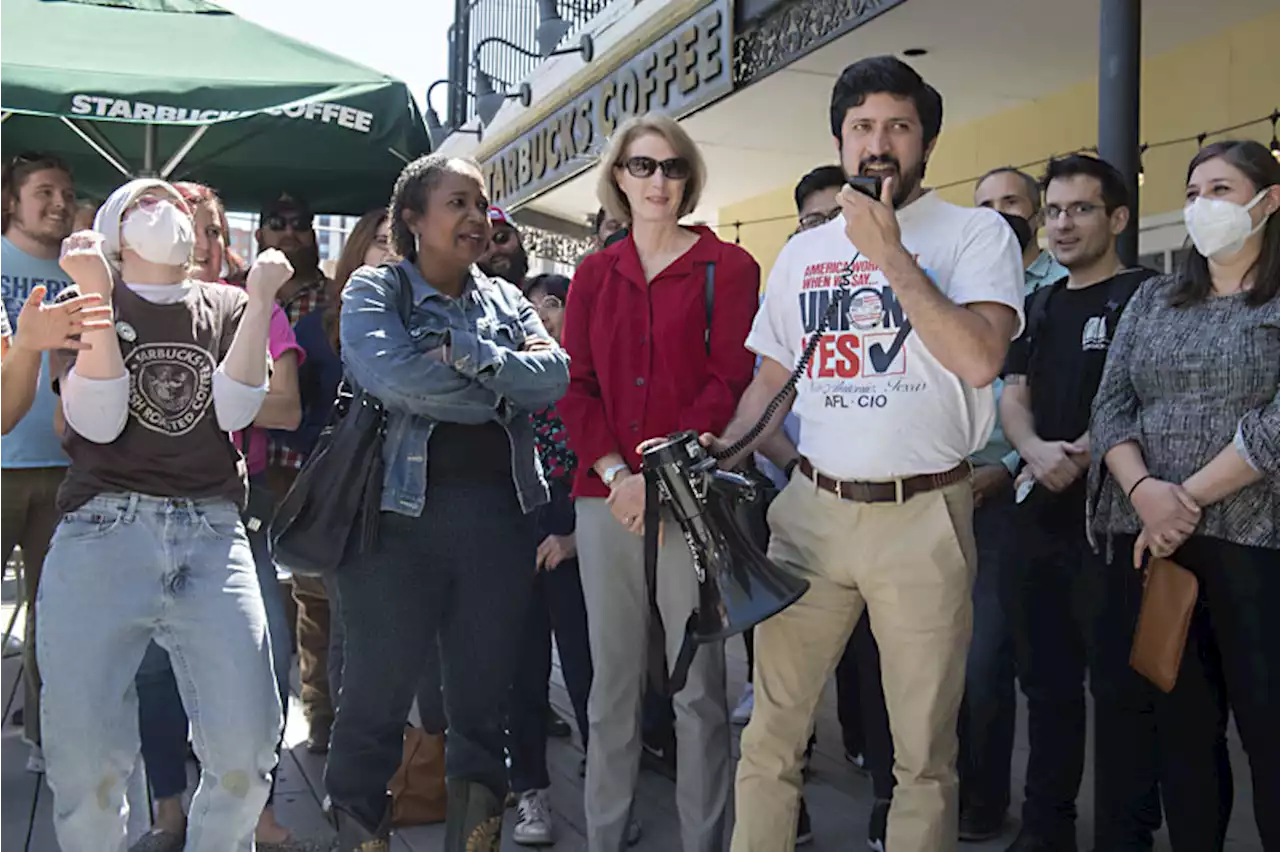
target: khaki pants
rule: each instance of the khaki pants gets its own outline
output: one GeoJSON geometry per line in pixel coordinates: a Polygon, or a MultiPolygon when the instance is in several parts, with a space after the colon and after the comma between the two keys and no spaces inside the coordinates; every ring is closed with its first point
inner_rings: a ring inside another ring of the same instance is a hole
{"type": "Polygon", "coordinates": [[[881,655],[883,684],[895,749],[895,788],[887,829],[888,852],[947,852],[956,848],[958,827],[957,718],[963,692],[965,663],[972,625],[971,587],[976,559],[972,530],[972,491],[967,481],[916,496],[903,504],[860,504],[839,499],[797,472],[770,509],[770,558],[804,576],[812,584],[804,598],[755,629],[754,713],[742,737],[736,787],[736,820],[732,852],[780,852],[793,849],[801,783],[801,760],[819,698],[866,606],[881,655]]]}
{"type": "Polygon", "coordinates": [[[7,562],[16,547],[21,547],[23,555],[22,589],[26,604],[24,638],[24,700],[23,704],[24,738],[34,744],[40,744],[40,702],[41,680],[36,658],[36,607],[39,582],[51,538],[61,516],[55,505],[56,492],[66,474],[67,467],[48,468],[8,468],[3,471],[0,518],[2,522],[2,560],[7,562]]]}

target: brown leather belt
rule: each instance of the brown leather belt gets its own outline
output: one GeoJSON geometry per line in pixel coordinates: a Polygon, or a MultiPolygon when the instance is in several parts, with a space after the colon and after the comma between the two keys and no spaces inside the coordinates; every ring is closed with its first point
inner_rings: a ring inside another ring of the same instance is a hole
{"type": "Polygon", "coordinates": [[[833,479],[815,470],[808,460],[802,458],[799,464],[799,470],[819,487],[845,500],[862,503],[904,503],[915,495],[939,489],[964,480],[970,475],[971,467],[967,461],[944,473],[918,475],[888,482],[846,481],[833,479]]]}

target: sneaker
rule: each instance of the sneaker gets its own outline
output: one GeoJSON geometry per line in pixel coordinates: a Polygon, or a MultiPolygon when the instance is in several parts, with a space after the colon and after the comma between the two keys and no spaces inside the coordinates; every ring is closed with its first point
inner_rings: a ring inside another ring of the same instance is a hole
{"type": "Polygon", "coordinates": [[[22,655],[24,650],[23,640],[11,634],[5,637],[3,649],[3,657],[7,659],[17,657],[22,655]]]}
{"type": "Polygon", "coordinates": [[[745,726],[750,720],[754,706],[754,692],[752,683],[747,683],[745,685],[738,704],[731,714],[731,723],[738,726],[745,726]]]}
{"type": "Polygon", "coordinates": [[[845,752],[845,759],[860,771],[865,771],[866,767],[866,762],[864,754],[860,753],[853,753],[847,750],[845,752]]]}
{"type": "Polygon", "coordinates": [[[548,846],[554,844],[552,818],[544,790],[530,790],[521,795],[518,804],[518,815],[512,838],[515,843],[527,846],[548,846]]]}
{"type": "Polygon", "coordinates": [[[810,819],[806,804],[802,796],[800,802],[800,806],[795,843],[796,846],[804,845],[813,841],[813,835],[810,819]]]}
{"type": "Polygon", "coordinates": [[[553,710],[549,710],[547,721],[547,736],[551,738],[566,738],[572,736],[572,728],[568,722],[561,717],[553,710]]]}
{"type": "Polygon", "coordinates": [[[867,846],[873,852],[885,852],[886,846],[887,821],[891,802],[887,799],[877,799],[873,805],[869,823],[867,846]]]}
{"type": "Polygon", "coordinates": [[[26,764],[27,771],[36,774],[44,774],[46,770],[45,760],[40,746],[36,745],[31,745],[26,764]]]}

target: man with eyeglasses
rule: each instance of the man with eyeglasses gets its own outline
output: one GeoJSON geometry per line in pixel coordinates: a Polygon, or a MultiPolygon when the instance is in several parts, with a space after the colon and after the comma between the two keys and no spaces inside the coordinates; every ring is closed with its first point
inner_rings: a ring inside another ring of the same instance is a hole
{"type": "Polygon", "coordinates": [[[490,208],[488,213],[491,229],[489,246],[486,253],[476,264],[488,276],[501,278],[518,287],[522,287],[528,274],[529,262],[527,254],[523,246],[521,235],[512,218],[502,209],[496,206],[490,208]]]}
{"type": "MultiPolygon", "coordinates": [[[[323,311],[334,296],[330,282],[321,269],[313,213],[304,199],[288,193],[281,193],[260,210],[260,227],[256,233],[259,251],[274,248],[284,252],[294,270],[294,275],[279,291],[277,299],[292,326],[312,311],[323,311]]],[[[328,673],[328,652],[330,632],[330,609],[328,597],[321,578],[296,576],[292,578],[293,597],[297,607],[296,637],[300,659],[301,700],[309,723],[308,750],[318,754],[327,752],[334,713],[330,696],[328,673]]],[[[278,501],[282,499],[295,480],[305,460],[305,454],[290,446],[286,433],[273,430],[268,443],[267,485],[278,501]]],[[[332,400],[317,402],[328,406],[332,400]]]]}
{"type": "MultiPolygon", "coordinates": [[[[1109,346],[1123,308],[1141,282],[1157,273],[1144,268],[1126,269],[1117,254],[1116,239],[1130,221],[1129,195],[1123,177],[1112,165],[1091,156],[1076,155],[1050,162],[1042,183],[1045,193],[1044,214],[1050,248],[1069,276],[1027,298],[1025,332],[1010,348],[1004,371],[1005,388],[999,406],[1005,434],[1022,458],[1013,526],[1016,540],[1007,565],[1007,614],[1014,641],[1017,675],[1028,704],[1029,754],[1021,831],[1008,852],[1061,852],[1076,849],[1075,806],[1084,767],[1086,725],[1084,687],[1088,651],[1102,618],[1126,620],[1123,584],[1118,595],[1105,582],[1105,561],[1092,551],[1085,538],[1086,473],[1090,462],[1089,419],[1109,346]]],[[[1101,747],[1096,768],[1095,845],[1096,849],[1149,848],[1160,818],[1152,778],[1139,767],[1110,767],[1101,747]]],[[[1117,697],[1115,678],[1091,666],[1090,684],[1097,703],[1099,745],[1107,737],[1105,705],[1117,697]]]]}

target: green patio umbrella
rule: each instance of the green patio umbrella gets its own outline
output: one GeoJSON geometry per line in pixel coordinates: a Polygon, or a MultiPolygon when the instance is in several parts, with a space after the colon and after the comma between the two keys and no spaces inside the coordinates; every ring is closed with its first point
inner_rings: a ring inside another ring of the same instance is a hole
{"type": "Polygon", "coordinates": [[[128,176],[154,175],[171,180],[195,180],[217,188],[231,209],[252,210],[284,190],[305,197],[317,211],[356,214],[387,203],[394,180],[404,163],[426,153],[431,145],[420,113],[404,82],[247,21],[203,0],[3,0],[0,42],[0,139],[7,157],[28,149],[54,152],[70,162],[80,192],[103,197],[128,176]]]}

